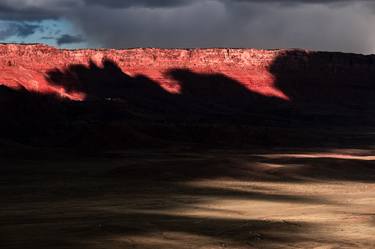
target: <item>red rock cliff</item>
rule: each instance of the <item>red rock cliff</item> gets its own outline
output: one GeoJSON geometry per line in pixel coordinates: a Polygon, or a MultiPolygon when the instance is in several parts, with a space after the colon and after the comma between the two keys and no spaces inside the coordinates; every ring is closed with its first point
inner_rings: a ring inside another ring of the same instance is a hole
{"type": "Polygon", "coordinates": [[[329,131],[325,137],[331,136],[332,127],[340,127],[340,132],[333,140],[342,142],[344,129],[350,139],[354,131],[365,126],[375,126],[375,56],[295,50],[215,49],[137,49],[115,50],[108,49],[92,50],[62,50],[43,45],[10,45],[0,45],[0,102],[1,117],[8,122],[0,122],[0,140],[4,138],[28,144],[47,144],[56,143],[70,146],[75,143],[92,144],[105,144],[132,145],[136,141],[143,146],[146,140],[156,144],[160,141],[177,141],[212,144],[284,143],[290,145],[292,140],[297,144],[310,142],[320,144],[321,131],[329,131]],[[64,101],[69,99],[90,101],[64,101]]]}
{"type": "MultiPolygon", "coordinates": [[[[36,92],[44,94],[54,94],[74,100],[82,100],[86,99],[86,93],[77,89],[69,90],[64,86],[50,83],[50,71],[65,72],[77,65],[88,68],[92,65],[98,68],[103,68],[103,61],[110,60],[126,75],[130,77],[142,76],[159,85],[165,92],[177,95],[181,93],[181,84],[169,72],[176,70],[187,70],[198,75],[220,75],[233,80],[252,93],[263,96],[276,98],[285,101],[293,100],[308,103],[321,98],[326,101],[332,99],[336,100],[358,98],[363,90],[365,95],[373,91],[373,81],[375,74],[375,55],[368,56],[352,54],[316,52],[304,50],[267,50],[245,49],[167,49],[141,48],[120,50],[108,49],[90,49],[64,50],[45,45],[37,44],[30,45],[2,44],[0,48],[0,84],[14,89],[23,88],[31,92],[36,92]]],[[[77,83],[74,76],[65,79],[65,85],[73,86],[77,83]]]]}
{"type": "Polygon", "coordinates": [[[57,93],[62,96],[77,100],[83,99],[85,94],[77,92],[68,93],[62,88],[51,85],[47,79],[47,72],[57,69],[63,70],[74,64],[88,65],[90,60],[100,66],[104,59],[110,59],[120,67],[123,72],[131,76],[138,75],[144,75],[155,81],[168,92],[178,94],[180,90],[179,83],[170,78],[166,73],[173,69],[187,69],[197,73],[220,73],[238,81],[251,91],[267,96],[273,96],[284,99],[288,98],[285,94],[274,86],[274,77],[269,71],[270,66],[276,58],[286,51],[280,50],[231,49],[162,49],[144,48],[120,50],[107,49],[63,50],[44,45],[11,45],[0,45],[0,67],[2,72],[0,76],[0,83],[11,88],[23,87],[30,91],[45,93],[57,93]]]}

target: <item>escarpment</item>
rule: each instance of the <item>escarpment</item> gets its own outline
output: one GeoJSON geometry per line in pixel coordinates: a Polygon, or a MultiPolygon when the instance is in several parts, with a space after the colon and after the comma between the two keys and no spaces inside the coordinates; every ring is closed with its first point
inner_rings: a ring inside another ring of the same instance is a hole
{"type": "Polygon", "coordinates": [[[0,47],[0,96],[2,121],[0,138],[14,140],[25,143],[68,145],[77,143],[110,145],[149,144],[159,144],[174,142],[209,144],[249,144],[267,142],[285,143],[320,140],[313,134],[328,131],[329,127],[335,127],[348,134],[363,127],[372,127],[375,122],[373,116],[375,104],[375,56],[302,50],[210,49],[170,49],[140,48],[119,50],[109,49],[88,49],[64,50],[40,44],[22,45],[3,43],[0,47]]]}

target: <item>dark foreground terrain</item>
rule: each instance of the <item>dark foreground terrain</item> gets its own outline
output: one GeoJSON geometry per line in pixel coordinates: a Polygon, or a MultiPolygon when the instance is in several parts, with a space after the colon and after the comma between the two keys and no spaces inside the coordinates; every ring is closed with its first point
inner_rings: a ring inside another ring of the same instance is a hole
{"type": "Polygon", "coordinates": [[[194,248],[375,248],[375,184],[374,151],[370,149],[331,149],[320,150],[313,149],[265,150],[211,150],[201,151],[185,150],[112,152],[94,156],[73,156],[60,152],[55,155],[50,154],[47,161],[34,154],[21,159],[14,157],[1,160],[0,177],[1,210],[0,215],[0,247],[5,249],[20,248],[145,248],[149,249],[194,248]]]}

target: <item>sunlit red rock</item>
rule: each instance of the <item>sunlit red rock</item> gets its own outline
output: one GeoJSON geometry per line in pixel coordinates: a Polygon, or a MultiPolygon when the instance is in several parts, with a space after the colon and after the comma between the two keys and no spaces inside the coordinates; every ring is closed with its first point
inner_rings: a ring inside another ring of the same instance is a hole
{"type": "Polygon", "coordinates": [[[179,83],[169,77],[168,72],[175,69],[188,69],[195,73],[203,73],[208,74],[212,73],[224,75],[238,81],[250,91],[266,96],[273,96],[281,99],[288,100],[286,95],[274,85],[274,76],[269,72],[269,68],[277,56],[283,53],[283,50],[228,49],[164,49],[142,48],[121,50],[105,49],[63,50],[44,45],[27,45],[5,44],[0,46],[0,83],[11,88],[25,88],[29,91],[47,94],[54,93],[73,100],[85,100],[85,93],[79,92],[68,92],[62,87],[51,85],[46,78],[47,72],[57,69],[62,70],[74,64],[88,65],[90,60],[100,66],[105,59],[110,59],[119,66],[124,73],[130,76],[141,75],[148,77],[159,84],[164,90],[173,94],[179,94],[181,90],[179,83]]]}

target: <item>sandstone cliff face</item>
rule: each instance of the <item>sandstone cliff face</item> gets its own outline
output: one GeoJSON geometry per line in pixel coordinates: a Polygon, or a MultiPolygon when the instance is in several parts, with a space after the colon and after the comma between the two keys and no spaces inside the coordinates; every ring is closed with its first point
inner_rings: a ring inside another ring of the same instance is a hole
{"type": "MultiPolygon", "coordinates": [[[[8,122],[0,122],[0,143],[3,138],[29,143],[70,144],[82,143],[88,145],[100,144],[123,145],[160,143],[160,141],[179,141],[203,144],[249,144],[253,143],[278,144],[306,143],[306,141],[319,142],[322,131],[332,131],[332,127],[340,127],[340,133],[334,138],[342,143],[342,128],[351,138],[353,132],[360,127],[375,127],[375,56],[338,53],[315,52],[304,50],[207,49],[157,49],[149,48],[118,50],[107,49],[63,50],[44,45],[26,45],[4,44],[0,46],[0,116],[8,122]]],[[[325,136],[329,137],[332,132],[328,132],[325,136]]]]}
{"type": "MultiPolygon", "coordinates": [[[[61,50],[45,45],[35,44],[31,45],[1,44],[0,49],[0,84],[13,88],[23,87],[29,91],[48,94],[53,93],[74,100],[85,100],[85,92],[67,92],[65,88],[51,84],[48,73],[53,70],[59,70],[63,71],[74,65],[83,65],[89,67],[90,61],[102,68],[104,60],[111,60],[126,74],[130,76],[142,75],[149,78],[161,86],[164,90],[173,94],[181,93],[181,85],[167,73],[172,70],[183,69],[202,74],[221,74],[237,81],[250,91],[258,94],[287,100],[291,98],[281,89],[275,85],[279,74],[295,71],[306,74],[326,72],[337,73],[356,70],[356,73],[367,74],[375,69],[375,56],[366,56],[350,54],[314,52],[299,50],[267,50],[245,49],[162,49],[144,48],[120,50],[107,49],[61,50]]],[[[75,84],[75,79],[71,77],[70,84],[75,84]]]]}
{"type": "Polygon", "coordinates": [[[0,45],[0,62],[1,68],[0,83],[13,88],[23,87],[30,91],[45,93],[57,93],[62,96],[76,100],[84,99],[84,93],[68,93],[63,89],[52,85],[47,81],[49,71],[56,69],[64,70],[72,65],[84,65],[88,66],[91,61],[100,67],[104,59],[109,59],[119,66],[123,72],[131,76],[143,75],[155,81],[168,92],[178,94],[180,90],[179,83],[168,76],[168,71],[175,69],[187,69],[197,73],[220,73],[239,81],[250,90],[262,94],[287,99],[283,93],[273,86],[274,77],[269,72],[269,68],[273,61],[285,51],[277,51],[246,49],[159,49],[145,48],[121,50],[114,50],[110,49],[104,50],[61,50],[45,45],[0,45]]]}

